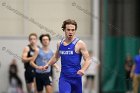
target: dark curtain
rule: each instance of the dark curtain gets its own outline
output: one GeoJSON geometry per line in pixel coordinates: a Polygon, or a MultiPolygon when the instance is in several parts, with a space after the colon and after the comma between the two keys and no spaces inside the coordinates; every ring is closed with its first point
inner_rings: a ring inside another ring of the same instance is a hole
{"type": "Polygon", "coordinates": [[[102,44],[103,48],[101,52],[101,62],[102,60],[101,69],[101,89],[102,93],[125,93],[126,89],[125,78],[124,64],[125,60],[127,54],[130,54],[133,58],[137,53],[138,55],[138,50],[140,47],[140,23],[140,1],[136,0],[101,0],[101,1],[103,5],[102,9],[102,13],[101,20],[102,18],[101,25],[102,25],[101,32],[103,34],[101,38],[103,43],[102,44]]]}

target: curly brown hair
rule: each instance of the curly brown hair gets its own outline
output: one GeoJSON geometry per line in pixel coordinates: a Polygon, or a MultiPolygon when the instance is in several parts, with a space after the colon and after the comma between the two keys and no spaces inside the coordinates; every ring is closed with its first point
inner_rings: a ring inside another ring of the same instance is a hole
{"type": "Polygon", "coordinates": [[[48,40],[51,41],[51,36],[48,34],[41,34],[39,38],[39,39],[42,44],[42,39],[45,35],[46,36],[50,39],[48,40]]]}
{"type": "Polygon", "coordinates": [[[75,30],[77,30],[77,22],[76,21],[71,19],[68,19],[64,21],[61,28],[62,28],[63,32],[65,29],[67,24],[70,24],[75,25],[75,30]]]}

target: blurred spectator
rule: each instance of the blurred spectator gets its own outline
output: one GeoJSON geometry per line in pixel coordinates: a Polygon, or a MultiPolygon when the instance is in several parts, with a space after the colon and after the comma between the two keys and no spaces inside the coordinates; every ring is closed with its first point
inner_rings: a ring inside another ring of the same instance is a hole
{"type": "Polygon", "coordinates": [[[133,61],[131,56],[129,55],[128,54],[125,60],[125,66],[126,80],[126,85],[127,93],[130,93],[132,90],[132,79],[130,77],[131,70],[133,65],[133,61]]]}
{"type": "Polygon", "coordinates": [[[22,86],[22,82],[18,75],[18,70],[16,62],[15,58],[14,60],[13,58],[12,62],[9,67],[9,86],[10,84],[8,91],[8,93],[23,93],[22,86]]]}
{"type": "Polygon", "coordinates": [[[89,52],[91,59],[90,58],[91,63],[89,68],[87,69],[86,74],[86,79],[84,85],[84,93],[94,93],[94,79],[97,73],[98,65],[99,65],[99,61],[94,57],[92,57],[92,53],[90,50],[89,52]]]}
{"type": "Polygon", "coordinates": [[[131,76],[132,79],[133,77],[133,93],[140,93],[138,92],[139,88],[140,84],[139,86],[140,82],[140,48],[139,50],[139,54],[135,56],[134,60],[134,64],[132,68],[130,76],[131,76]]]}

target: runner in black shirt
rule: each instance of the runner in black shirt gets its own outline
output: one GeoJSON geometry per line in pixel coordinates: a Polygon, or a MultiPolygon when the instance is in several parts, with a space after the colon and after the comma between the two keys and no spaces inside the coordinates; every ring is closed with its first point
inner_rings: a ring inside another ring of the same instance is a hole
{"type": "Polygon", "coordinates": [[[22,54],[22,60],[24,64],[25,70],[25,79],[27,88],[27,92],[30,93],[34,93],[36,91],[35,82],[35,77],[34,68],[30,65],[30,61],[31,61],[33,57],[32,57],[34,53],[34,50],[37,46],[37,34],[33,33],[32,32],[29,36],[29,40],[30,44],[25,47],[22,54]]]}

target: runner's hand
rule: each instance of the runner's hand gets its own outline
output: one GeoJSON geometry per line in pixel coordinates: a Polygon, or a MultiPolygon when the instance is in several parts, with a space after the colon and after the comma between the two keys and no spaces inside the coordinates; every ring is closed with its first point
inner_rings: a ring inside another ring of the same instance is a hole
{"type": "Polygon", "coordinates": [[[49,65],[46,65],[42,68],[46,70],[47,68],[48,70],[49,65]]]}
{"type": "Polygon", "coordinates": [[[85,72],[84,70],[80,70],[76,73],[79,74],[81,76],[82,76],[86,73],[85,72]]]}
{"type": "Polygon", "coordinates": [[[40,70],[44,70],[43,67],[44,66],[37,66],[36,70],[37,69],[40,70]]]}

